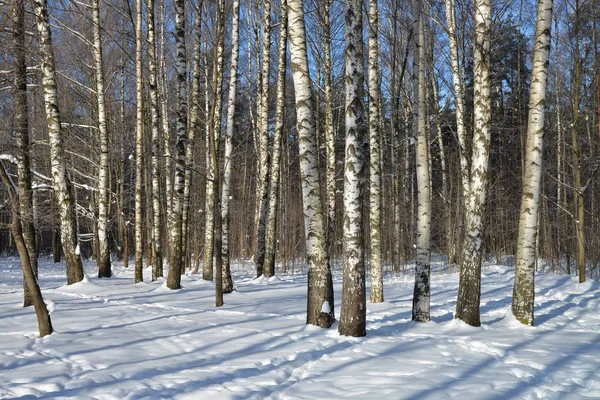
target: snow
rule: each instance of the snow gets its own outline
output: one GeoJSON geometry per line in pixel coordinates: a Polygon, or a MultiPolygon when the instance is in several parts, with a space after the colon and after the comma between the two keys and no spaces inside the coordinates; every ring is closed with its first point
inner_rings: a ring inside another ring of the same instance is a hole
{"type": "MultiPolygon", "coordinates": [[[[413,279],[411,275],[385,275],[385,303],[368,304],[366,338],[344,338],[337,333],[337,323],[329,330],[305,325],[306,274],[283,274],[275,278],[256,278],[242,263],[232,266],[238,291],[225,296],[225,307],[214,308],[214,283],[202,281],[200,275],[185,275],[181,291],[168,290],[163,279],[150,283],[151,271],[144,269],[144,283],[133,284],[133,269],[124,269],[121,262],[113,265],[114,279],[95,279],[97,271],[94,262],[85,262],[86,280],[73,285],[65,285],[65,266],[40,259],[40,281],[56,333],[39,340],[34,310],[22,308],[22,274],[17,258],[1,258],[0,267],[0,397],[107,399],[171,398],[180,399],[308,399],[333,398],[388,399],[538,399],[583,399],[600,397],[600,285],[597,281],[579,285],[576,277],[540,274],[536,276],[536,327],[522,326],[510,312],[513,268],[500,266],[484,266],[482,281],[482,328],[473,328],[453,318],[459,275],[440,271],[435,264],[432,273],[431,323],[411,322],[413,279]]],[[[333,306],[336,315],[340,317],[341,271],[334,269],[335,304],[323,304],[322,309],[333,306]]]]}

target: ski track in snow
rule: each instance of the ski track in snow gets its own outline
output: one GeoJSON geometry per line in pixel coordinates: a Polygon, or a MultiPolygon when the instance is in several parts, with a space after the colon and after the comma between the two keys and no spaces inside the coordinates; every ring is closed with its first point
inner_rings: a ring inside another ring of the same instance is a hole
{"type": "MultiPolygon", "coordinates": [[[[431,323],[419,324],[411,321],[412,277],[386,275],[384,303],[368,305],[366,338],[340,337],[336,325],[327,330],[305,325],[306,277],[301,274],[252,279],[245,266],[235,264],[234,277],[238,291],[225,296],[225,307],[214,308],[214,284],[192,275],[183,275],[181,291],[169,291],[162,280],[149,283],[150,269],[144,271],[146,282],[133,285],[133,272],[115,263],[113,279],[96,279],[94,262],[85,265],[88,278],[74,285],[64,286],[65,266],[44,260],[40,263],[40,281],[45,299],[51,306],[55,333],[39,340],[34,309],[22,309],[22,277],[17,258],[0,260],[0,361],[0,399],[19,398],[133,399],[148,398],[209,399],[321,399],[326,398],[389,399],[581,399],[600,398],[600,283],[577,284],[577,278],[541,274],[536,277],[536,327],[523,327],[509,314],[514,270],[504,266],[487,266],[483,268],[481,305],[482,327],[472,328],[453,318],[458,282],[458,274],[432,272],[431,323]]],[[[340,314],[341,279],[339,271],[334,271],[336,316],[340,314]]]]}

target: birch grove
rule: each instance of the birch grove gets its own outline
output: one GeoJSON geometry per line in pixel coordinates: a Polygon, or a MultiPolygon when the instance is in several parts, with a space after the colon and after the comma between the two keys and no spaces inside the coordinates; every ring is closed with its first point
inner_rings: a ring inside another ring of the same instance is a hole
{"type": "Polygon", "coordinates": [[[589,0],[577,0],[568,4],[548,0],[513,2],[484,0],[425,3],[420,0],[240,0],[196,1],[170,0],[0,1],[0,158],[4,181],[0,189],[0,255],[19,256],[23,269],[23,305],[36,305],[37,258],[47,256],[65,267],[68,285],[84,280],[84,265],[100,278],[131,273],[133,281],[179,289],[188,280],[204,280],[215,288],[215,307],[225,305],[237,279],[245,283],[250,273],[264,291],[287,279],[307,277],[307,324],[330,329],[338,311],[340,335],[366,336],[368,309],[387,299],[388,282],[414,280],[411,320],[428,323],[435,316],[436,274],[458,274],[455,317],[474,327],[488,322],[479,312],[487,291],[481,276],[491,264],[505,266],[514,285],[511,311],[520,323],[534,325],[535,274],[574,275],[580,283],[600,280],[600,196],[598,150],[600,88],[598,68],[600,61],[598,5],[589,0]],[[335,304],[334,287],[342,295],[335,304]],[[536,18],[527,11],[537,6],[536,18]]]}

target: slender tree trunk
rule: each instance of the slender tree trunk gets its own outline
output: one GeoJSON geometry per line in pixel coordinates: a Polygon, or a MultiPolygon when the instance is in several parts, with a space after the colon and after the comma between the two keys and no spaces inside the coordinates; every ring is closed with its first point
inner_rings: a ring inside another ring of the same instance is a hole
{"type": "Polygon", "coordinates": [[[271,33],[271,0],[263,0],[264,6],[263,47],[262,82],[260,101],[259,152],[259,174],[258,187],[259,213],[257,233],[256,255],[255,259],[258,277],[263,274],[263,267],[265,255],[265,246],[266,224],[267,213],[269,194],[268,195],[269,183],[269,167],[270,161],[268,140],[269,142],[269,105],[270,61],[271,33]]]}
{"type": "Polygon", "coordinates": [[[373,303],[383,302],[383,280],[381,226],[382,213],[381,202],[381,144],[380,119],[380,111],[379,107],[380,97],[378,58],[379,13],[377,0],[370,0],[369,6],[369,125],[370,171],[369,201],[370,219],[370,255],[371,277],[370,300],[373,303]]]}
{"type": "MultiPolygon", "coordinates": [[[[210,90],[208,59],[208,43],[205,43],[204,66],[205,72],[204,76],[205,90],[205,119],[206,166],[207,172],[206,187],[205,191],[206,195],[205,202],[205,235],[203,259],[203,270],[202,274],[204,280],[213,280],[213,255],[214,233],[214,185],[213,174],[214,174],[210,150],[210,136],[212,133],[212,122],[215,120],[210,117],[212,108],[211,104],[211,100],[214,96],[214,87],[212,94],[210,90]]],[[[215,76],[213,70],[213,77],[215,76]]]]}
{"type": "Polygon", "coordinates": [[[143,7],[143,0],[137,0],[136,15],[136,136],[135,140],[136,164],[135,205],[135,283],[143,282],[143,208],[142,199],[143,177],[143,142],[144,130],[143,103],[143,81],[142,46],[143,38],[142,33],[143,15],[142,11],[143,7]]]}
{"type": "Polygon", "coordinates": [[[238,74],[239,50],[239,32],[240,4],[239,0],[233,0],[233,8],[232,12],[233,16],[232,27],[232,47],[229,89],[229,96],[227,108],[227,121],[225,138],[224,161],[224,169],[221,199],[222,205],[222,249],[224,274],[223,277],[223,293],[229,293],[234,290],[233,281],[231,277],[230,262],[230,208],[231,192],[233,140],[233,136],[235,125],[235,116],[238,74]]]}
{"type": "MultiPolygon", "coordinates": [[[[430,69],[431,77],[431,83],[435,113],[435,117],[436,139],[438,144],[441,170],[442,184],[442,198],[444,205],[444,217],[446,221],[446,227],[445,231],[446,239],[446,250],[448,254],[448,261],[451,262],[451,255],[453,251],[455,240],[453,233],[454,220],[452,216],[449,181],[450,181],[447,163],[446,159],[445,146],[443,139],[442,124],[442,117],[439,102],[438,85],[433,68],[430,69]]],[[[434,50],[432,47],[432,54],[434,50]]]]}
{"type": "Polygon", "coordinates": [[[104,83],[104,75],[100,18],[100,0],[92,0],[93,46],[93,52],[95,65],[96,81],[96,93],[97,107],[98,129],[100,137],[100,158],[98,188],[98,236],[99,252],[97,260],[98,272],[99,278],[112,276],[110,254],[110,250],[108,240],[108,217],[107,213],[109,204],[108,187],[109,162],[108,143],[108,131],[106,115],[104,83]]]}
{"type": "MultiPolygon", "coordinates": [[[[167,232],[170,231],[169,221],[171,220],[171,215],[173,207],[173,193],[171,175],[172,168],[171,135],[168,102],[168,87],[167,76],[166,57],[165,36],[166,4],[167,0],[161,0],[160,17],[160,24],[161,30],[160,34],[161,42],[160,60],[161,80],[161,110],[164,153],[164,171],[165,181],[166,203],[166,214],[164,218],[167,232]]],[[[170,261],[169,246],[165,246],[165,257],[170,261]]]]}
{"type": "Polygon", "coordinates": [[[302,0],[287,0],[288,10],[288,32],[295,94],[301,177],[307,259],[309,269],[308,282],[307,324],[317,325],[323,328],[329,328],[335,320],[334,312],[332,276],[326,246],[324,224],[318,168],[316,164],[316,149],[315,128],[313,114],[313,104],[306,46],[306,35],[302,0]]]}
{"type": "Polygon", "coordinates": [[[148,53],[149,75],[150,102],[151,120],[151,165],[152,187],[152,208],[147,210],[147,212],[153,212],[153,216],[154,222],[152,226],[153,233],[152,237],[152,281],[163,275],[162,235],[161,210],[162,201],[160,187],[160,126],[157,65],[157,49],[155,23],[155,4],[154,0],[147,0],[148,18],[148,41],[149,49],[148,53]]]}
{"type": "Polygon", "coordinates": [[[175,290],[180,288],[182,259],[182,211],[185,179],[186,133],[187,111],[186,58],[185,27],[185,0],[175,0],[176,19],[175,23],[176,35],[176,58],[177,80],[177,123],[175,141],[176,154],[175,177],[173,199],[173,207],[170,228],[170,268],[167,281],[167,285],[170,289],[175,290]]]}
{"type": "Polygon", "coordinates": [[[585,189],[582,185],[580,166],[580,158],[581,150],[578,143],[579,107],[580,103],[581,67],[580,42],[579,41],[580,7],[579,0],[575,0],[575,19],[574,23],[575,29],[575,44],[574,55],[575,59],[573,87],[573,119],[571,125],[572,159],[574,194],[575,225],[577,246],[577,253],[576,253],[579,281],[581,283],[585,282],[586,278],[585,257],[585,224],[584,193],[585,189]]]}
{"type": "Polygon", "coordinates": [[[545,101],[551,37],[552,13],[553,0],[538,0],[537,19],[534,48],[532,78],[530,92],[525,170],[523,176],[523,189],[521,199],[521,206],[515,272],[515,278],[512,305],[512,311],[516,318],[524,324],[529,325],[534,325],[534,285],[536,258],[536,241],[538,229],[538,218],[539,200],[542,178],[544,126],[545,101]]]}
{"type": "MultiPolygon", "coordinates": [[[[216,187],[220,173],[219,169],[214,169],[218,164],[218,159],[212,160],[213,157],[218,157],[220,152],[220,146],[223,92],[222,89],[223,82],[224,52],[224,34],[223,29],[224,13],[223,4],[219,2],[217,5],[217,25],[216,48],[213,70],[212,84],[214,100],[211,109],[208,136],[209,147],[212,140],[214,151],[210,150],[207,159],[210,160],[209,176],[211,180],[207,188],[210,187],[210,193],[211,201],[208,205],[208,191],[207,194],[207,220],[204,256],[203,278],[209,280],[213,280],[213,257],[222,257],[216,251],[215,247],[217,243],[222,241],[222,237],[216,238],[217,231],[222,232],[222,227],[216,225],[221,223],[221,215],[215,215],[216,211],[220,213],[220,189],[216,187]],[[209,225],[211,229],[209,232],[209,225]]],[[[217,277],[217,281],[222,279],[222,277],[217,277]]],[[[216,260],[218,264],[223,260],[216,260]]]]}
{"type": "Polygon", "coordinates": [[[214,181],[213,186],[214,207],[213,211],[214,217],[214,253],[216,261],[216,277],[215,281],[216,285],[216,306],[219,307],[223,305],[223,270],[222,247],[221,193],[219,162],[219,147],[221,132],[221,127],[223,94],[222,90],[223,80],[225,35],[224,34],[224,25],[225,13],[223,0],[217,0],[217,47],[216,56],[213,73],[213,85],[215,96],[211,117],[212,125],[210,136],[210,149],[214,181]]]}
{"type": "MultiPolygon", "coordinates": [[[[466,200],[466,196],[469,191],[471,166],[470,167],[467,145],[464,117],[464,76],[463,72],[464,64],[459,62],[459,47],[457,42],[456,9],[455,0],[445,0],[446,11],[447,29],[450,47],[450,53],[455,101],[457,131],[457,135],[459,143],[460,155],[459,169],[461,172],[461,181],[462,185],[461,190],[458,195],[462,202],[462,208],[465,213],[469,205],[466,200]]],[[[463,216],[460,212],[455,215],[455,224],[459,227],[447,235],[454,235],[453,243],[460,243],[463,238],[463,227],[464,225],[463,216]]],[[[452,249],[453,256],[459,252],[458,247],[455,245],[457,249],[452,249]]]]}
{"type": "Polygon", "coordinates": [[[119,210],[119,223],[120,227],[121,243],[123,247],[123,256],[124,268],[128,268],[129,264],[129,215],[129,201],[126,207],[125,204],[125,175],[127,159],[125,149],[125,139],[126,135],[125,120],[125,66],[123,61],[124,57],[124,52],[121,52],[120,87],[121,94],[120,103],[120,132],[121,136],[120,140],[121,148],[120,152],[121,158],[119,165],[120,172],[119,177],[119,194],[118,192],[119,210]],[[128,213],[126,217],[124,212],[126,209],[128,213]]]}
{"type": "MultiPolygon", "coordinates": [[[[19,207],[18,214],[22,228],[22,235],[27,252],[33,275],[37,278],[38,274],[38,257],[34,221],[33,196],[30,163],[29,128],[28,105],[26,69],[25,20],[25,10],[23,0],[13,0],[12,15],[14,51],[14,96],[15,118],[14,123],[18,146],[17,160],[18,174],[18,194],[19,202],[13,206],[19,207]]],[[[33,305],[33,299],[28,287],[24,270],[24,308],[33,305]]]]}
{"type": "Polygon", "coordinates": [[[343,250],[343,274],[342,305],[338,330],[341,335],[358,337],[366,335],[366,302],[363,224],[363,188],[364,166],[364,144],[367,132],[363,100],[364,83],[363,48],[362,34],[363,30],[362,0],[346,0],[345,16],[346,26],[345,73],[345,125],[346,129],[344,185],[343,250]]]}
{"type": "Polygon", "coordinates": [[[49,19],[47,8],[47,0],[34,0],[38,31],[41,56],[42,81],[51,154],[51,164],[53,185],[59,208],[62,244],[67,266],[67,283],[71,284],[81,281],[84,276],[82,264],[79,252],[76,224],[75,207],[73,200],[71,183],[68,177],[61,128],[61,119],[59,107],[54,56],[49,19]]]}
{"type": "MultiPolygon", "coordinates": [[[[200,70],[201,58],[202,9],[203,1],[196,8],[195,26],[196,38],[194,50],[193,75],[190,116],[190,126],[188,132],[188,143],[186,151],[186,164],[184,194],[183,212],[182,216],[183,220],[182,237],[182,242],[185,248],[190,247],[189,238],[189,213],[190,197],[192,181],[192,169],[194,161],[194,151],[196,135],[200,130],[200,118],[199,114],[200,106],[200,94],[201,72],[200,70]]],[[[190,257],[185,257],[185,263],[184,268],[189,268],[191,265],[190,257]]]]}
{"type": "MultiPolygon", "coordinates": [[[[18,193],[7,174],[1,161],[0,162],[0,180],[8,190],[10,198],[12,202],[12,217],[11,230],[19,254],[25,282],[27,286],[29,295],[35,310],[38,322],[38,327],[41,337],[51,334],[53,331],[49,312],[43,299],[30,259],[30,253],[22,233],[22,222],[19,216],[19,211],[21,207],[18,193]]],[[[22,23],[24,15],[24,7],[18,5],[14,5],[13,15],[15,18],[15,22],[20,19],[22,23]]],[[[21,28],[17,30],[23,35],[25,32],[24,25],[21,23],[21,28]]],[[[21,3],[19,0],[14,3],[21,3]]]]}
{"type": "Polygon", "coordinates": [[[430,318],[430,245],[431,219],[431,187],[429,159],[429,148],[426,125],[425,47],[423,6],[421,0],[414,0],[414,6],[413,27],[415,48],[417,85],[415,92],[417,113],[416,129],[417,145],[416,151],[417,193],[418,198],[417,211],[417,231],[415,277],[413,300],[412,320],[420,322],[428,322],[430,318]]]}
{"type": "Polygon", "coordinates": [[[331,41],[330,6],[332,0],[325,0],[324,9],[324,14],[325,54],[324,67],[325,91],[325,133],[326,159],[327,211],[327,250],[330,255],[333,254],[333,246],[335,239],[335,230],[336,224],[335,220],[336,212],[336,168],[335,145],[335,136],[333,106],[333,98],[331,78],[332,71],[331,52],[331,41]]]}
{"type": "Polygon", "coordinates": [[[268,206],[266,222],[267,223],[266,232],[265,257],[263,273],[267,278],[275,275],[275,264],[278,211],[279,205],[278,203],[279,197],[281,163],[282,140],[285,124],[285,96],[287,48],[287,4],[286,0],[281,0],[280,34],[277,87],[276,114],[276,124],[274,136],[271,163],[270,181],[268,191],[268,206]]]}
{"type": "Polygon", "coordinates": [[[492,116],[491,112],[490,45],[492,14],[491,0],[475,0],[474,15],[475,40],[474,47],[474,131],[469,190],[465,193],[466,231],[464,242],[459,284],[456,312],[455,317],[460,319],[472,326],[480,326],[480,319],[481,272],[483,233],[483,215],[485,210],[486,190],[488,179],[489,154],[492,116]]]}

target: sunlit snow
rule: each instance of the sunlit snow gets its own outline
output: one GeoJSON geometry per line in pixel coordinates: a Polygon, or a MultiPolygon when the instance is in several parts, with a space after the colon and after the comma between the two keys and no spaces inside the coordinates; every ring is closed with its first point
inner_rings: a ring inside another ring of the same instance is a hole
{"type": "MultiPolygon", "coordinates": [[[[234,277],[238,291],[225,296],[225,307],[214,308],[214,283],[201,280],[201,275],[183,275],[181,291],[166,289],[163,278],[150,283],[151,269],[144,269],[144,283],[133,284],[133,269],[125,270],[122,263],[114,263],[114,278],[97,280],[95,262],[85,262],[86,280],[67,287],[64,266],[43,258],[40,263],[40,281],[56,333],[38,340],[35,310],[22,308],[22,272],[17,258],[2,258],[0,266],[0,398],[138,399],[142,398],[237,399],[538,399],[571,399],[600,398],[600,284],[594,281],[579,285],[576,277],[542,274],[536,275],[536,327],[522,326],[510,313],[513,277],[513,267],[484,266],[481,297],[482,327],[475,328],[453,319],[458,283],[458,273],[439,273],[439,266],[434,264],[431,279],[431,323],[411,323],[413,276],[388,273],[384,281],[386,303],[367,304],[367,336],[363,338],[340,337],[336,325],[328,330],[306,325],[306,274],[296,264],[296,274],[279,274],[277,278],[256,278],[252,262],[234,263],[234,277]]],[[[341,271],[334,267],[335,315],[340,316],[341,294],[341,271]]]]}

